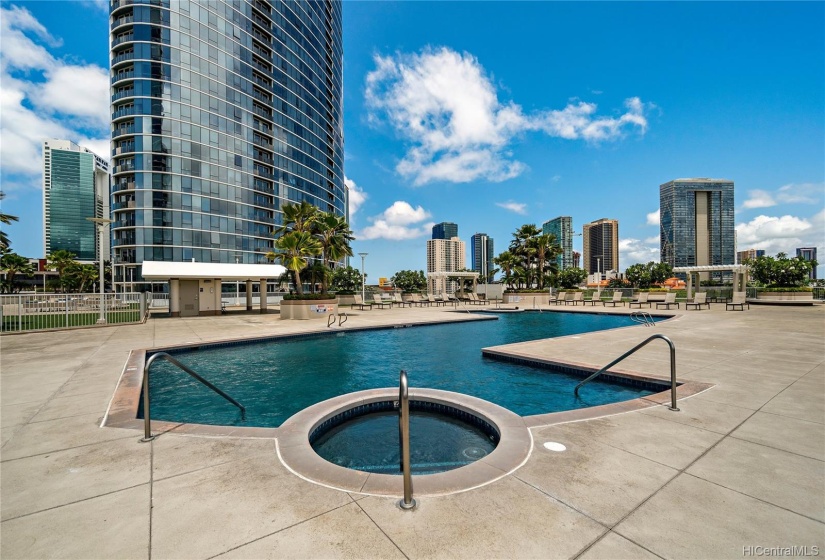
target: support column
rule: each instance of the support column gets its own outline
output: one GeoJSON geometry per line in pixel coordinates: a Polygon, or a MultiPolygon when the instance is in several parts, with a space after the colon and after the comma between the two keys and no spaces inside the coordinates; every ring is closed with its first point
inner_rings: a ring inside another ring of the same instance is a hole
{"type": "Polygon", "coordinates": [[[169,308],[171,317],[180,317],[180,283],[179,279],[170,279],[169,308]]]}
{"type": "Polygon", "coordinates": [[[222,303],[222,279],[212,279],[215,285],[214,304],[213,308],[214,310],[214,315],[220,315],[223,304],[222,303]]]}
{"type": "Polygon", "coordinates": [[[687,277],[687,295],[686,293],[687,300],[691,300],[692,296],[692,292],[693,284],[694,273],[692,272],[688,272],[687,277]]]}
{"type": "Polygon", "coordinates": [[[245,284],[246,284],[246,311],[252,311],[253,284],[253,280],[247,280],[245,284]]]}
{"type": "Polygon", "coordinates": [[[748,270],[746,267],[742,272],[741,274],[742,280],[741,279],[742,284],[742,288],[741,291],[747,291],[748,274],[748,270]]]}
{"type": "Polygon", "coordinates": [[[260,281],[260,298],[259,296],[260,303],[259,307],[261,315],[267,313],[267,279],[263,277],[260,281]]]}

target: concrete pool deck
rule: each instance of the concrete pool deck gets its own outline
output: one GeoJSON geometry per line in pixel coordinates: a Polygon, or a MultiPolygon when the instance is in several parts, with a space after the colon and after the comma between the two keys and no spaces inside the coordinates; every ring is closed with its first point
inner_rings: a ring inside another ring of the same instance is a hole
{"type": "MultiPolygon", "coordinates": [[[[140,431],[99,426],[131,349],[323,329],[317,322],[281,321],[277,315],[234,315],[185,319],[151,319],[147,324],[7,336],[0,338],[0,555],[4,558],[324,558],[461,557],[484,558],[738,558],[768,548],[796,547],[795,554],[825,550],[825,306],[799,308],[756,306],[745,312],[726,311],[720,303],[708,310],[684,312],[655,328],[634,327],[513,345],[507,350],[533,359],[603,365],[653,333],[666,334],[677,344],[678,378],[715,384],[714,388],[679,402],[681,413],[657,407],[597,419],[531,428],[535,448],[524,466],[500,481],[460,494],[422,498],[415,512],[401,511],[393,498],[350,494],[314,484],[294,476],[278,460],[273,439],[207,438],[165,433],[149,444],[139,444],[140,431]],[[546,451],[543,442],[563,442],[565,452],[546,451]]],[[[344,328],[461,319],[452,309],[400,309],[353,312],[344,328]]],[[[661,375],[669,369],[665,344],[653,343],[621,364],[622,369],[661,375]]]]}

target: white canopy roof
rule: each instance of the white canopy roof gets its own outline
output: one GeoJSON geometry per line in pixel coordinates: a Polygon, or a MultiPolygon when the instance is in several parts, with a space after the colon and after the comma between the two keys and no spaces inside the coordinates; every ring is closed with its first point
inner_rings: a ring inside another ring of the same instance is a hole
{"type": "Polygon", "coordinates": [[[221,263],[179,262],[143,261],[142,266],[142,276],[147,280],[192,279],[218,279],[235,281],[258,280],[266,278],[279,278],[286,270],[285,266],[272,264],[243,264],[221,263]]]}
{"type": "Polygon", "coordinates": [[[700,266],[678,267],[674,267],[672,271],[681,273],[698,272],[732,271],[735,272],[744,272],[748,271],[749,267],[743,264],[733,264],[729,265],[708,265],[700,266]]]}
{"type": "Polygon", "coordinates": [[[435,278],[448,277],[475,278],[479,277],[479,272],[471,272],[465,271],[457,272],[438,271],[436,272],[428,272],[426,276],[435,278]]]}

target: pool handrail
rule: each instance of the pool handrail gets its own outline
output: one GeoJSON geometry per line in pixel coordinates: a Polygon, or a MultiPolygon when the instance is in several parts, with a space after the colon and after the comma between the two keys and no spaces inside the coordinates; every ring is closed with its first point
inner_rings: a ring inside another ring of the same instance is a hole
{"type": "Polygon", "coordinates": [[[413,490],[412,485],[410,458],[410,434],[408,380],[406,371],[401,370],[400,374],[399,395],[399,430],[401,449],[401,466],[403,474],[404,494],[403,499],[398,502],[400,509],[409,510],[416,508],[416,502],[412,495],[413,490]]]}
{"type": "Polygon", "coordinates": [[[672,341],[667,336],[660,334],[654,334],[599,370],[589,376],[575,387],[574,394],[578,397],[579,388],[592,380],[616,364],[623,360],[655,339],[662,339],[669,345],[670,351],[671,392],[671,406],[667,408],[673,411],[677,411],[681,410],[677,407],[676,390],[677,385],[676,378],[676,365],[675,347],[672,341]]]}
{"type": "Polygon", "coordinates": [[[650,313],[646,311],[642,310],[636,310],[631,312],[630,316],[632,321],[642,324],[646,326],[655,326],[655,321],[650,313]]]}
{"type": "Polygon", "coordinates": [[[191,369],[174,358],[166,352],[159,352],[152,355],[146,362],[144,366],[143,383],[144,425],[144,436],[139,442],[147,442],[153,440],[155,436],[151,435],[151,421],[149,391],[149,374],[150,368],[156,359],[163,359],[171,363],[197,380],[239,408],[241,412],[241,418],[245,421],[245,407],[237,401],[208,381],[191,369]]]}

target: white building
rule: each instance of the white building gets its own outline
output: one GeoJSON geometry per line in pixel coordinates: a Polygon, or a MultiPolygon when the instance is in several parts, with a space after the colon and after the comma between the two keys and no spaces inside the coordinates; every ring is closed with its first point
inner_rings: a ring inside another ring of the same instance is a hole
{"type": "MultiPolygon", "coordinates": [[[[466,268],[466,244],[457,237],[449,239],[433,239],[427,240],[427,272],[455,272],[466,268]]],[[[458,287],[457,282],[437,277],[428,279],[428,291],[433,294],[454,293],[458,287]]]]}

